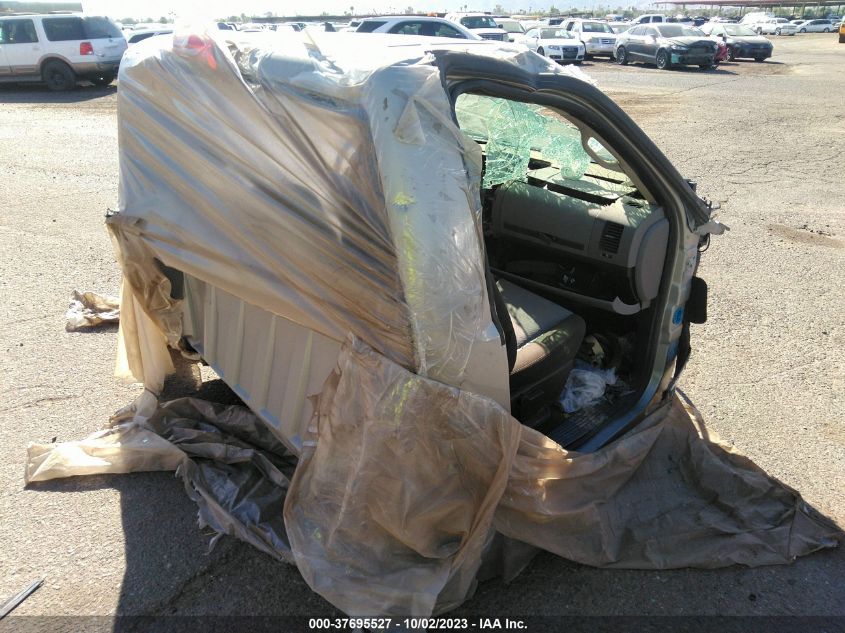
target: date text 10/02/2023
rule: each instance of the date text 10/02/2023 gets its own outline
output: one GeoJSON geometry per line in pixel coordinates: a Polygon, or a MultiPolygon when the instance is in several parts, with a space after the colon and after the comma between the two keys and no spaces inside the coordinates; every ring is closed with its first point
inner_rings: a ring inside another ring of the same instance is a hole
{"type": "Polygon", "coordinates": [[[398,626],[414,630],[488,630],[492,631],[503,630],[527,630],[527,626],[523,620],[506,618],[479,618],[475,619],[459,618],[317,618],[310,618],[308,624],[310,630],[347,630],[366,629],[374,631],[390,630],[398,626]]]}

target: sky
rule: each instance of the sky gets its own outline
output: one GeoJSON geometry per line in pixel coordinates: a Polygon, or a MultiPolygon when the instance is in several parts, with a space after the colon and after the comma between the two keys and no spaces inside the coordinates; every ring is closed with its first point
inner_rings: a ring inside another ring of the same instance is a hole
{"type": "MultiPolygon", "coordinates": [[[[464,4],[471,10],[491,10],[498,4],[513,13],[523,10],[546,8],[553,5],[560,9],[575,7],[588,7],[603,4],[609,6],[618,4],[612,0],[561,0],[557,2],[550,0],[311,0],[178,0],[82,0],[84,10],[89,13],[99,13],[113,18],[134,17],[151,17],[155,19],[173,12],[178,21],[206,20],[243,13],[250,15],[262,15],[269,11],[279,15],[318,15],[323,12],[340,15],[354,7],[354,13],[401,13],[410,5],[416,12],[459,10],[464,4]]],[[[634,4],[629,0],[625,4],[634,4]]]]}

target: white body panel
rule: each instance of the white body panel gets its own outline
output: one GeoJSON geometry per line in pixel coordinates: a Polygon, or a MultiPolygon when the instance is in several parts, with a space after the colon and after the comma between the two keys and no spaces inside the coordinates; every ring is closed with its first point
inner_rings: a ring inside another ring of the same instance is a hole
{"type": "MultiPolygon", "coordinates": [[[[304,433],[313,414],[313,407],[309,398],[321,392],[326,379],[335,367],[341,343],[277,315],[248,303],[237,297],[186,274],[183,322],[183,334],[226,384],[269,426],[294,454],[299,454],[304,433]]],[[[487,333],[489,344],[478,344],[471,356],[462,389],[486,395],[510,409],[510,392],[506,378],[508,374],[507,359],[496,329],[491,323],[487,333]]]]}
{"type": "Polygon", "coordinates": [[[340,347],[340,343],[253,305],[186,274],[185,285],[184,335],[215,371],[262,420],[269,425],[291,450],[298,454],[302,445],[301,439],[313,412],[308,397],[320,392],[326,379],[334,368],[340,347]]]}

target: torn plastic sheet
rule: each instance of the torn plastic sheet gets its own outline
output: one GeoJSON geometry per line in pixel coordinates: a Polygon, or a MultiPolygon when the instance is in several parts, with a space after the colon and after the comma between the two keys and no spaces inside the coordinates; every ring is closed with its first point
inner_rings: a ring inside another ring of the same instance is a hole
{"type": "Polygon", "coordinates": [[[245,541],[277,559],[292,562],[283,522],[282,508],[295,463],[276,437],[249,409],[239,406],[225,406],[191,398],[184,398],[162,404],[147,418],[138,416],[78,441],[29,445],[25,477],[27,484],[68,476],[176,470],[183,480],[187,494],[199,506],[199,526],[212,528],[218,536],[227,534],[245,541]]]}
{"type": "Polygon", "coordinates": [[[120,304],[117,298],[105,295],[101,295],[91,291],[81,292],[77,290],[73,290],[70,303],[65,315],[67,331],[74,331],[97,326],[103,323],[112,323],[119,321],[120,311],[120,304]]]}
{"type": "Polygon", "coordinates": [[[190,496],[199,504],[201,521],[222,534],[232,534],[283,560],[294,560],[310,587],[349,615],[428,615],[452,609],[472,595],[480,569],[520,570],[536,547],[590,566],[650,569],[783,564],[822,548],[836,546],[842,531],[809,511],[799,494],[716,440],[693,407],[674,397],[621,439],[592,454],[569,452],[535,430],[522,426],[494,401],[414,374],[356,341],[348,341],[318,400],[305,449],[288,486],[291,462],[264,424],[246,408],[185,399],[162,405],[148,420],[140,418],[78,442],[30,446],[28,482],[78,474],[179,468],[190,496]]]}
{"type": "Polygon", "coordinates": [[[285,510],[288,533],[300,571],[314,590],[351,615],[443,612],[461,603],[472,589],[482,553],[489,548],[494,532],[589,565],[639,568],[718,567],[739,563],[753,566],[789,563],[796,557],[834,544],[841,531],[809,515],[798,493],[765,474],[749,460],[718,444],[677,398],[658,409],[629,434],[593,454],[570,453],[540,433],[522,425],[492,400],[414,375],[357,343],[343,349],[337,372],[329,379],[318,403],[313,437],[296,471],[285,510]]]}

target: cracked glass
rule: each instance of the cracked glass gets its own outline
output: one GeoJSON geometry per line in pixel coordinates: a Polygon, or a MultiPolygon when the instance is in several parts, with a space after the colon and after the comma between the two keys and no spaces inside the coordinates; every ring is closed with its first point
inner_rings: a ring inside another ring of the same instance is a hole
{"type": "Polygon", "coordinates": [[[590,158],[581,143],[581,132],[576,126],[552,110],[544,106],[479,95],[463,94],[456,100],[455,111],[459,125],[464,133],[485,146],[486,159],[483,186],[487,188],[508,182],[526,180],[532,159],[547,162],[559,169],[562,177],[576,179],[582,178],[590,163],[590,158]]]}

